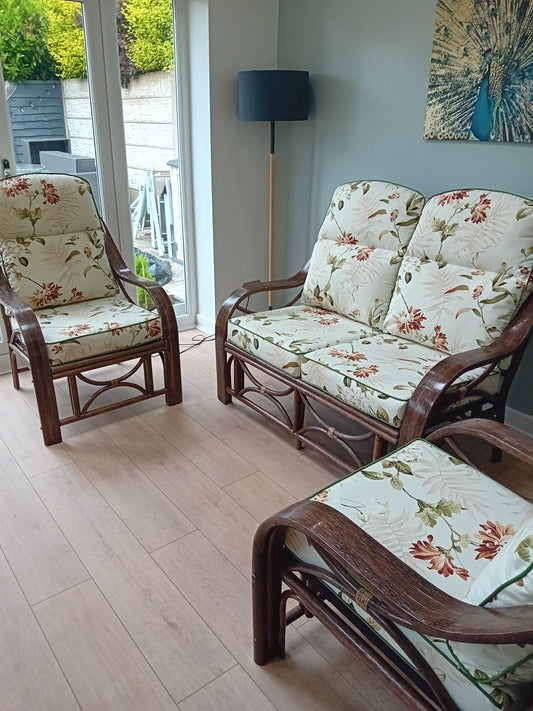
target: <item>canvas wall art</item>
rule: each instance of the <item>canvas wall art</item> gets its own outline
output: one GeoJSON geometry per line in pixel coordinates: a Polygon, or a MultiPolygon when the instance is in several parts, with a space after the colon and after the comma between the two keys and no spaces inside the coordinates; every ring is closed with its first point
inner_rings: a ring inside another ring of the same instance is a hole
{"type": "Polygon", "coordinates": [[[533,142],[533,0],[437,0],[425,126],[425,139],[524,142],[533,142]]]}

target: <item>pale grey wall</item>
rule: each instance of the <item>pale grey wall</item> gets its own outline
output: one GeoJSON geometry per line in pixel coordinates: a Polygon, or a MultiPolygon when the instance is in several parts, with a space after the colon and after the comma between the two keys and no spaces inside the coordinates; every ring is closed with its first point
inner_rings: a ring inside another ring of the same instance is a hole
{"type": "MultiPolygon", "coordinates": [[[[423,137],[427,86],[430,62],[435,3],[428,0],[280,0],[279,16],[278,63],[280,68],[305,69],[310,71],[314,95],[314,107],[310,121],[279,125],[277,146],[276,275],[281,277],[297,270],[307,260],[334,186],[358,178],[386,179],[416,188],[428,195],[452,188],[475,187],[498,189],[533,196],[533,145],[456,142],[424,142],[423,137]]],[[[533,415],[532,381],[533,351],[531,347],[522,365],[511,394],[510,406],[533,415]]]]}

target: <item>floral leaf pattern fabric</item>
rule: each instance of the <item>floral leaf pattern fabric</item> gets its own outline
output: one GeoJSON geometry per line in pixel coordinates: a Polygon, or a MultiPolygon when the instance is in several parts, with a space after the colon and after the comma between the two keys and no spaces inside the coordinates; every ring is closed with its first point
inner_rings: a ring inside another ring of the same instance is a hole
{"type": "Polygon", "coordinates": [[[309,271],[302,294],[302,303],[334,311],[374,327],[381,325],[389,302],[401,259],[418,220],[424,201],[422,195],[408,188],[379,181],[359,181],[339,186],[335,191],[312,254],[309,271]]]}
{"type": "MultiPolygon", "coordinates": [[[[51,365],[60,365],[93,356],[144,344],[162,338],[161,322],[157,312],[151,312],[130,302],[123,298],[116,296],[109,299],[103,298],[38,310],[36,314],[43,334],[48,355],[51,365]]],[[[17,325],[12,318],[13,329],[17,331],[17,325]]]]}
{"type": "MultiPolygon", "coordinates": [[[[400,427],[408,402],[420,381],[432,367],[446,356],[443,351],[415,343],[406,339],[379,334],[348,343],[344,343],[307,353],[301,363],[301,376],[303,381],[314,386],[351,406],[395,427],[400,427]]],[[[485,378],[480,387],[486,392],[496,392],[500,382],[500,376],[497,371],[485,378]]],[[[481,369],[475,369],[459,377],[453,387],[463,385],[479,375],[481,369]]]]}
{"type": "Polygon", "coordinates": [[[103,231],[88,184],[80,179],[72,182],[71,176],[41,174],[37,176],[19,176],[0,182],[0,256],[3,270],[15,293],[34,310],[96,298],[113,296],[119,291],[105,252],[103,231]]]}
{"type": "Polygon", "coordinates": [[[230,342],[247,352],[269,363],[273,366],[296,378],[300,377],[300,366],[302,354],[345,340],[347,335],[354,339],[372,334],[373,330],[346,317],[327,310],[300,304],[294,306],[271,310],[233,318],[229,321],[227,337],[230,342]]]}
{"type": "MultiPolygon", "coordinates": [[[[504,582],[505,576],[515,571],[496,567],[492,576],[489,572],[492,566],[498,566],[498,557],[511,554],[518,558],[517,549],[527,558],[531,555],[528,542],[520,547],[521,542],[529,539],[533,526],[533,505],[475,469],[424,440],[417,440],[366,466],[316,494],[313,499],[337,509],[425,579],[459,600],[475,602],[469,598],[485,575],[504,582]]],[[[498,687],[533,680],[532,645],[465,645],[428,637],[403,629],[405,633],[434,668],[441,670],[444,685],[462,708],[504,708],[505,692],[498,687]]],[[[324,566],[317,552],[302,534],[289,530],[285,543],[299,559],[324,566]]],[[[345,602],[382,637],[401,654],[401,650],[383,629],[354,603],[343,596],[345,602]]],[[[518,568],[527,568],[526,561],[522,558],[518,568]]]]}
{"type": "Polygon", "coordinates": [[[433,197],[427,204],[400,268],[395,290],[383,326],[385,331],[452,353],[456,353],[489,344],[502,333],[532,288],[531,274],[533,265],[533,217],[524,198],[495,191],[460,190],[433,197]]]}

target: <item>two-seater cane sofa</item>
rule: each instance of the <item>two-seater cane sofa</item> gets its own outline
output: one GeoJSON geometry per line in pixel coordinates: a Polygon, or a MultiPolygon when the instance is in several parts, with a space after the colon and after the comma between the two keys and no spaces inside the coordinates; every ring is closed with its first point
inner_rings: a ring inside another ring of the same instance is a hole
{"type": "Polygon", "coordinates": [[[400,444],[421,435],[442,421],[477,415],[503,421],[507,395],[533,324],[532,270],[533,262],[533,201],[515,195],[491,190],[460,189],[437,195],[428,200],[412,189],[382,181],[364,180],[342,185],[336,188],[308,265],[291,279],[269,282],[250,282],[235,291],[223,304],[217,318],[216,339],[218,398],[226,404],[235,398],[277,422],[294,436],[298,447],[306,442],[342,465],[362,464],[357,448],[361,439],[374,438],[372,459],[383,455],[389,443],[400,444]],[[298,287],[301,291],[282,308],[253,312],[248,303],[259,294],[298,287]]]}

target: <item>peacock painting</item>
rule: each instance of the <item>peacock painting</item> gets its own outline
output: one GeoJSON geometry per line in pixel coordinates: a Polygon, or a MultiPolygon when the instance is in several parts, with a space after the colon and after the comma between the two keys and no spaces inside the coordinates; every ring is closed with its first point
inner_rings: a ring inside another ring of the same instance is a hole
{"type": "Polygon", "coordinates": [[[425,139],[524,142],[533,142],[533,0],[437,0],[436,14],[425,126],[425,139]]]}

